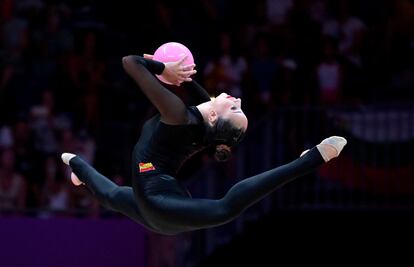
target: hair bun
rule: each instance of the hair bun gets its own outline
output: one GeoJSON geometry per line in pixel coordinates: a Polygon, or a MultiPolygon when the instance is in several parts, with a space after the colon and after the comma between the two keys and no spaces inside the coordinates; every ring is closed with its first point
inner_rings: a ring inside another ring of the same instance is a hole
{"type": "Polygon", "coordinates": [[[222,144],[216,146],[215,155],[215,159],[218,161],[223,162],[228,160],[231,156],[231,149],[229,146],[222,144]]]}

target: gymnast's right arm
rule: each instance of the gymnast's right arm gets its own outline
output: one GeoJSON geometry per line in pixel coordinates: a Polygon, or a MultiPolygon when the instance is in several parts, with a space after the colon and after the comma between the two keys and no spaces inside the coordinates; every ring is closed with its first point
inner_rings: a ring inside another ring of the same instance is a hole
{"type": "Polygon", "coordinates": [[[187,109],[182,100],[161,84],[152,74],[162,74],[165,69],[164,63],[145,58],[138,56],[127,56],[123,58],[123,66],[125,70],[135,81],[143,92],[160,113],[162,121],[169,124],[184,124],[188,121],[187,114],[187,109]]]}
{"type": "Polygon", "coordinates": [[[182,83],[184,88],[185,88],[189,95],[192,102],[195,102],[192,104],[197,105],[206,102],[210,101],[211,100],[209,95],[207,91],[199,84],[194,80],[193,80],[189,82],[184,82],[182,83]]]}

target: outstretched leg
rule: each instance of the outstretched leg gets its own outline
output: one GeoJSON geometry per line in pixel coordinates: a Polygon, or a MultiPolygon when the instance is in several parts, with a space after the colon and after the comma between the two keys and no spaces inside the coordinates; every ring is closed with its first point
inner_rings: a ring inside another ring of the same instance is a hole
{"type": "Polygon", "coordinates": [[[75,185],[79,185],[83,184],[87,186],[100,203],[103,206],[107,208],[121,213],[142,224],[146,225],[146,224],[138,208],[132,187],[118,186],[106,177],[102,175],[91,166],[79,157],[73,154],[63,152],[62,157],[63,162],[71,167],[73,171],[71,175],[71,180],[75,185]]]}
{"type": "Polygon", "coordinates": [[[243,180],[233,186],[222,199],[217,200],[199,199],[191,199],[183,196],[158,194],[149,197],[148,200],[151,204],[150,219],[154,222],[160,232],[171,234],[216,226],[226,223],[234,219],[246,209],[283,185],[314,170],[327,161],[339,155],[346,142],[345,138],[339,137],[331,137],[326,139],[319,145],[311,149],[299,158],[290,163],[243,180]]]}

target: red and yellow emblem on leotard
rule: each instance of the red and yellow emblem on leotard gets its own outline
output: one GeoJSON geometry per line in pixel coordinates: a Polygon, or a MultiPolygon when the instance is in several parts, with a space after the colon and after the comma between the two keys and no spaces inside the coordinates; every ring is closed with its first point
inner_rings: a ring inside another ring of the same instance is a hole
{"type": "Polygon", "coordinates": [[[141,173],[153,170],[155,170],[155,168],[152,163],[148,162],[150,163],[140,163],[138,164],[139,168],[139,172],[141,173]]]}

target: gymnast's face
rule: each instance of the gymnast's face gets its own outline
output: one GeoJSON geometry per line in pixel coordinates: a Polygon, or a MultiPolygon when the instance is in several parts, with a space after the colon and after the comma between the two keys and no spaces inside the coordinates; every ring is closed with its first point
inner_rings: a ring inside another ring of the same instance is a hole
{"type": "Polygon", "coordinates": [[[248,120],[246,116],[243,112],[241,108],[241,98],[236,98],[232,96],[225,93],[222,93],[214,99],[212,103],[213,108],[217,115],[218,116],[224,119],[231,121],[235,127],[246,130],[248,126],[248,120]]]}

